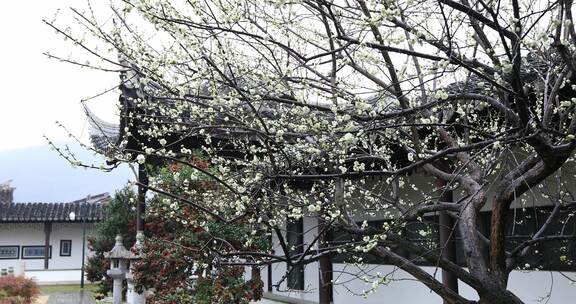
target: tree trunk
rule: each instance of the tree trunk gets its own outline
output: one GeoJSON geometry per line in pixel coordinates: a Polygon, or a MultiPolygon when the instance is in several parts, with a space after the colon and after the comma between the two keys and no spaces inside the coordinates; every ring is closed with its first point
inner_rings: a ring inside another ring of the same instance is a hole
{"type": "Polygon", "coordinates": [[[478,302],[480,304],[521,304],[525,303],[515,295],[501,286],[493,284],[494,288],[490,288],[490,293],[480,294],[480,298],[478,302]]]}

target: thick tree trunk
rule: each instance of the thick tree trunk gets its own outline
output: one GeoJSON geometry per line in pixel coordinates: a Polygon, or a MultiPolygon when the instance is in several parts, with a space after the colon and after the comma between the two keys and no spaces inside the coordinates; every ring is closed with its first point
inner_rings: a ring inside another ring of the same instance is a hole
{"type": "Polygon", "coordinates": [[[479,294],[480,298],[478,302],[480,304],[521,304],[525,303],[515,295],[509,291],[504,287],[497,284],[491,284],[486,281],[487,285],[491,285],[491,288],[489,288],[490,293],[479,294]]]}
{"type": "Polygon", "coordinates": [[[490,240],[490,273],[493,279],[506,289],[508,277],[506,264],[505,247],[505,237],[506,221],[508,214],[508,204],[503,202],[495,201],[495,206],[492,210],[490,240]]]}

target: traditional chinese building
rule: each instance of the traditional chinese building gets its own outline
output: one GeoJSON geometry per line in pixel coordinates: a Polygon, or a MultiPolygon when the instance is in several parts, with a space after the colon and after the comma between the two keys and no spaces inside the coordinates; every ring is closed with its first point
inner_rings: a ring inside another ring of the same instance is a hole
{"type": "Polygon", "coordinates": [[[104,216],[103,207],[111,199],[108,193],[93,195],[74,201],[53,203],[45,202],[13,202],[13,196],[15,188],[6,183],[0,186],[0,275],[12,273],[34,278],[41,284],[77,283],[81,281],[83,260],[91,254],[86,243],[86,238],[95,232],[95,223],[101,220],[104,216]]]}
{"type": "MultiPolygon", "coordinates": [[[[334,256],[326,260],[300,266],[286,277],[288,264],[280,263],[269,266],[262,276],[267,292],[266,297],[294,303],[318,303],[318,299],[327,295],[337,303],[443,303],[440,298],[406,272],[380,259],[366,255],[363,268],[352,267],[343,256],[334,256]],[[390,283],[379,286],[377,291],[365,298],[358,296],[371,287],[359,279],[365,274],[390,273],[389,279],[390,283]],[[319,273],[330,273],[335,284],[328,289],[321,288],[319,273]]],[[[120,102],[121,116],[119,125],[101,121],[88,110],[89,121],[92,125],[91,139],[96,149],[108,152],[114,163],[114,155],[130,155],[129,160],[137,162],[137,155],[146,155],[144,148],[160,149],[161,145],[138,131],[147,127],[146,122],[138,121],[138,115],[146,116],[136,104],[136,99],[150,99],[143,87],[155,85],[139,83],[138,72],[130,69],[122,74],[120,102]]],[[[551,243],[546,246],[539,246],[528,253],[526,259],[530,261],[525,270],[512,270],[509,289],[528,302],[547,296],[553,283],[556,296],[550,303],[562,303],[570,295],[574,295],[574,288],[571,282],[563,277],[565,271],[576,271],[576,265],[565,260],[576,260],[576,241],[551,243]]],[[[521,218],[525,220],[507,227],[518,227],[507,233],[507,239],[514,242],[523,242],[536,233],[553,210],[553,206],[540,195],[536,195],[534,204],[527,208],[517,204],[511,207],[516,215],[511,221],[521,218]]],[[[302,250],[317,237],[318,220],[314,217],[305,216],[296,221],[287,221],[284,234],[288,247],[302,250]]],[[[443,233],[440,228],[438,213],[430,212],[424,216],[427,220],[408,223],[404,231],[414,243],[425,244],[435,247],[439,243],[443,233]]],[[[576,222],[570,218],[575,210],[571,207],[559,211],[558,224],[551,227],[550,232],[561,231],[568,235],[576,231],[576,222]]],[[[452,243],[450,260],[463,266],[463,248],[458,233],[450,235],[442,241],[452,243]]],[[[440,268],[399,249],[399,254],[406,259],[414,260],[430,274],[438,278],[443,275],[440,268]]],[[[193,136],[175,136],[175,138],[167,138],[168,142],[177,140],[180,145],[191,150],[205,142],[193,136]]],[[[421,189],[428,189],[432,193],[435,187],[426,182],[420,172],[411,172],[410,180],[421,189]]],[[[482,235],[488,235],[490,231],[490,212],[488,207],[480,216],[482,235]]],[[[212,145],[225,146],[226,137],[235,135],[214,129],[212,145]]],[[[475,291],[464,283],[453,280],[451,284],[458,285],[460,294],[474,299],[475,291]]],[[[367,225],[382,225],[386,218],[367,221],[367,225]]],[[[143,198],[144,188],[140,187],[141,198],[139,212],[143,214],[144,205],[143,198]]],[[[400,188],[401,195],[410,196],[411,188],[400,188]]],[[[146,183],[145,173],[141,165],[141,185],[146,183]]],[[[273,238],[275,249],[281,250],[278,239],[273,238]]],[[[146,162],[154,162],[153,157],[146,157],[146,162]]],[[[165,105],[170,103],[166,100],[158,100],[165,105]]],[[[366,220],[360,217],[354,219],[360,222],[366,220]]],[[[264,116],[270,113],[260,112],[264,116]]]]}

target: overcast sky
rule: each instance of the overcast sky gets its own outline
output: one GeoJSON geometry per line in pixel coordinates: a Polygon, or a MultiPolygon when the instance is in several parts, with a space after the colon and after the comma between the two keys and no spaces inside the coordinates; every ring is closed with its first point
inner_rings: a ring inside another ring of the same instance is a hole
{"type": "MultiPolygon", "coordinates": [[[[59,24],[72,24],[70,6],[85,7],[84,0],[19,0],[15,1],[2,1],[0,8],[0,88],[2,93],[0,97],[0,183],[13,178],[12,185],[16,187],[15,201],[68,201],[103,192],[113,192],[124,185],[132,175],[125,166],[108,175],[94,170],[74,169],[54,152],[49,150],[43,135],[60,144],[71,139],[64,130],[56,126],[55,121],[59,121],[74,134],[86,142],[89,128],[80,100],[98,94],[119,84],[118,74],[99,72],[48,59],[43,53],[47,51],[65,58],[88,58],[86,53],[59,37],[42,19],[51,20],[60,7],[59,24]]],[[[87,102],[92,111],[105,120],[112,122],[119,121],[115,115],[118,91],[114,90],[109,93],[87,102]]],[[[76,153],[87,163],[96,163],[104,161],[72,143],[76,153]]],[[[107,14],[108,0],[93,0],[93,9],[107,14]]]]}
{"type": "MultiPolygon", "coordinates": [[[[99,93],[118,84],[117,74],[94,71],[49,59],[42,53],[47,51],[65,57],[86,58],[87,55],[78,48],[74,48],[69,41],[65,41],[44,23],[41,19],[51,19],[60,7],[59,24],[71,23],[70,5],[84,7],[84,1],[58,0],[43,1],[19,0],[17,1],[3,1],[0,10],[0,29],[2,45],[0,49],[0,86],[2,93],[0,97],[0,151],[40,145],[46,142],[41,135],[45,134],[57,142],[68,139],[66,132],[56,126],[55,121],[61,121],[74,135],[82,135],[85,140],[88,128],[80,100],[99,93]]],[[[118,91],[113,91],[87,103],[96,114],[109,121],[118,121],[114,116],[118,91]]],[[[97,0],[93,5],[96,10],[106,12],[108,1],[97,0]]]]}

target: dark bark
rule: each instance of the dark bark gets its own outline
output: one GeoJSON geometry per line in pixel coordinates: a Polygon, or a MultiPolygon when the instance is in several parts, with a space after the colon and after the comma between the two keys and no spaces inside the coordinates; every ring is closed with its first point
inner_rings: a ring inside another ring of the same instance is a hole
{"type": "Polygon", "coordinates": [[[489,266],[491,279],[504,288],[506,288],[510,270],[507,265],[505,246],[505,236],[506,226],[509,210],[512,203],[515,199],[553,174],[563,165],[572,152],[572,150],[567,151],[552,150],[543,155],[538,152],[538,156],[527,159],[527,161],[499,180],[499,184],[494,199],[492,209],[490,245],[490,262],[489,266]],[[534,159],[538,162],[530,161],[534,159]]]}
{"type": "Polygon", "coordinates": [[[416,265],[409,260],[379,246],[372,251],[377,255],[394,265],[405,271],[432,290],[435,293],[442,297],[446,303],[453,304],[459,304],[461,303],[470,304],[475,302],[470,301],[444,286],[431,275],[429,274],[420,267],[416,265]]]}

